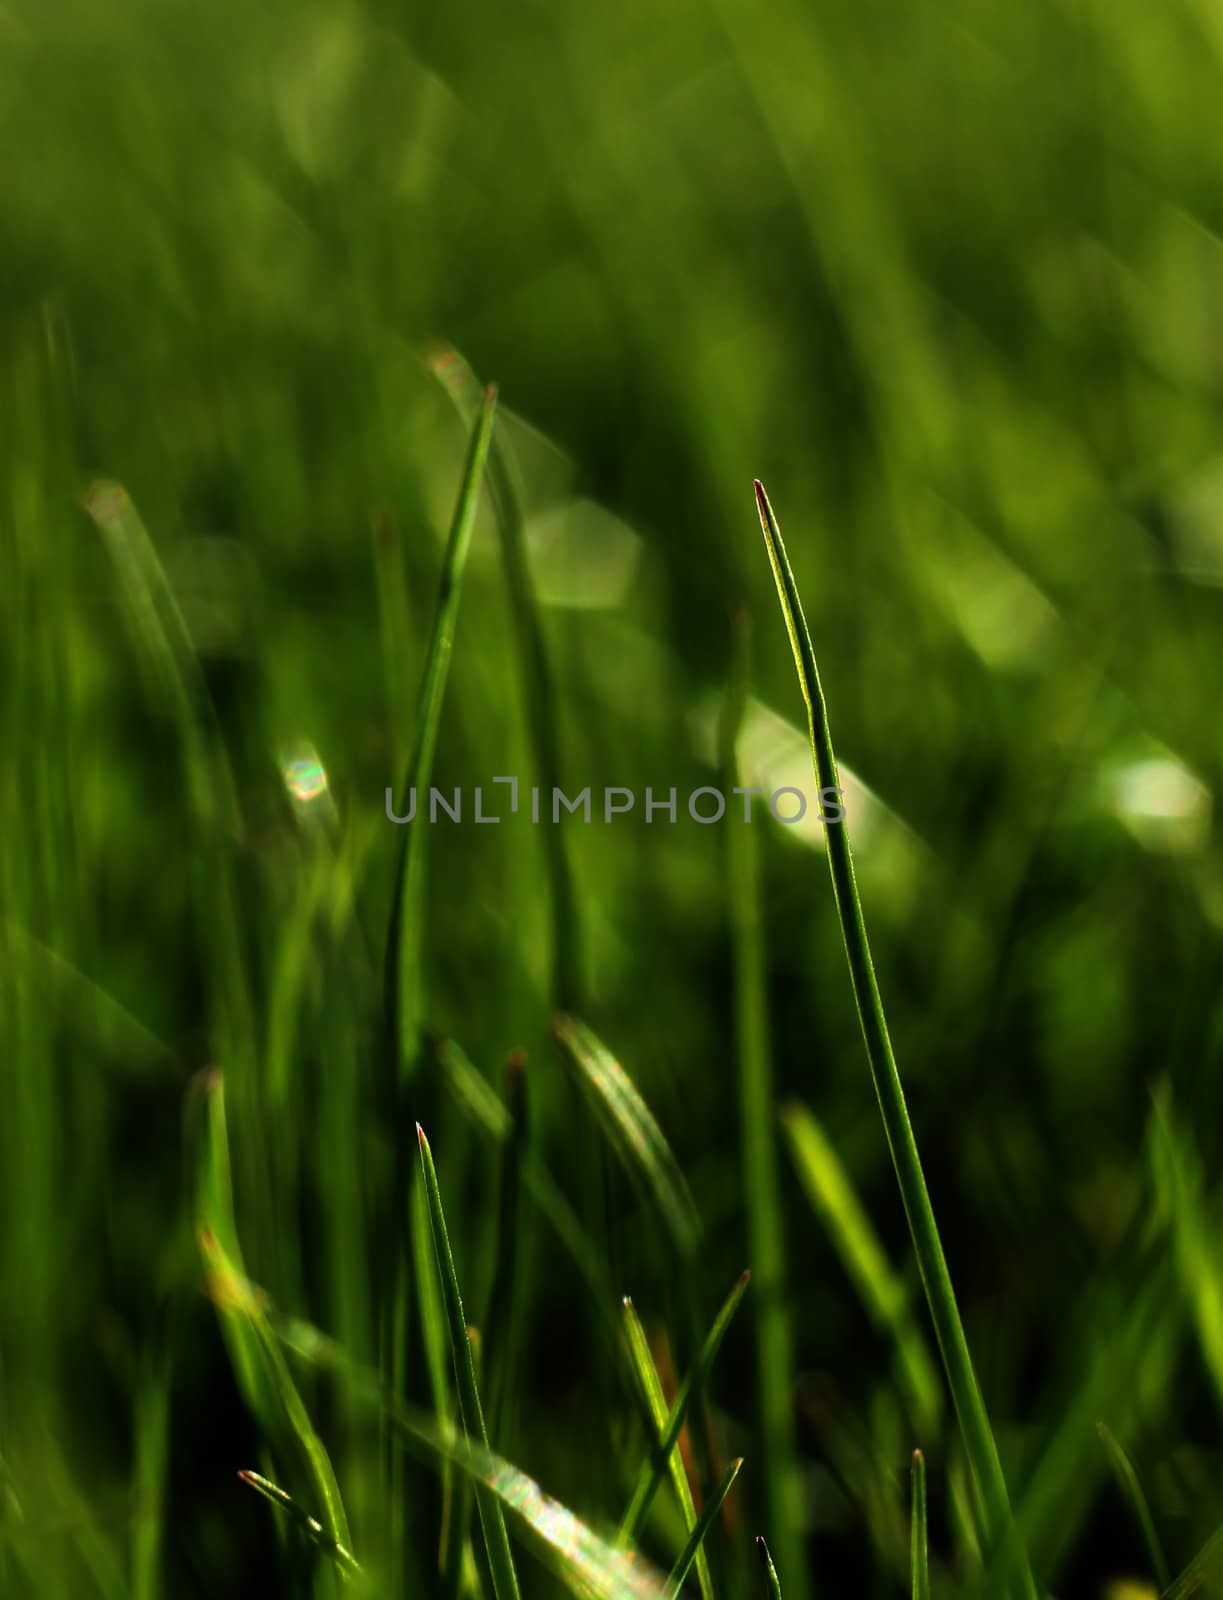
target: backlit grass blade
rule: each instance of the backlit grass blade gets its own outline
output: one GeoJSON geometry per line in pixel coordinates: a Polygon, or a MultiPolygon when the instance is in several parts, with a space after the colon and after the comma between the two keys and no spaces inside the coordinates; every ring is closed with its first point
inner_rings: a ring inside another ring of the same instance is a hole
{"type": "Polygon", "coordinates": [[[924,1338],[911,1313],[908,1289],[893,1269],[832,1142],[809,1109],[793,1101],[782,1110],[782,1121],[799,1181],[834,1246],[872,1322],[890,1334],[895,1345],[901,1379],[921,1437],[932,1438],[938,1430],[942,1408],[941,1386],[924,1338]]]}
{"type": "MultiPolygon", "coordinates": [[[[965,1449],[988,1516],[991,1541],[1013,1555],[1020,1592],[1029,1600],[1037,1594],[1026,1556],[1019,1543],[997,1447],[970,1354],[891,1045],[856,882],[847,826],[843,821],[826,827],[827,851],[836,906],[871,1073],[965,1449]]],[[[754,484],[759,516],[806,707],[814,769],[820,789],[840,790],[840,783],[818,669],[800,599],[777,521],[761,483],[754,484]]]]}
{"type": "MultiPolygon", "coordinates": [[[[807,1579],[801,1535],[802,1491],[793,1399],[795,1387],[793,1328],[787,1290],[786,1236],[778,1167],[776,1113],[767,994],[767,960],[759,878],[759,829],[731,825],[725,829],[728,910],[734,971],[734,1004],[739,1092],[740,1128],[748,1245],[757,1285],[754,1303],[756,1384],[762,1447],[760,1466],[768,1521],[778,1535],[783,1563],[791,1574],[791,1600],[805,1600],[807,1579]]],[[[749,629],[745,614],[735,620],[730,681],[720,726],[720,761],[726,794],[746,782],[740,772],[737,746],[749,688],[749,629]]]]}
{"type": "Polygon", "coordinates": [[[308,1415],[277,1338],[269,1324],[261,1293],[250,1283],[229,1258],[218,1236],[205,1227],[198,1238],[207,1273],[210,1294],[223,1318],[246,1329],[259,1353],[262,1368],[259,1395],[274,1394],[280,1410],[279,1418],[262,1405],[256,1415],[274,1444],[285,1450],[288,1440],[295,1442],[301,1463],[319,1502],[327,1537],[336,1545],[350,1551],[351,1537],[339,1487],[327,1452],[308,1415]]]}
{"type": "MultiPolygon", "coordinates": [[[[668,1410],[662,1387],[644,1329],[630,1298],[626,1297],[623,1302],[625,1328],[628,1349],[653,1432],[653,1442],[663,1465],[670,1475],[687,1529],[691,1535],[698,1521],[691,1489],[681,1455],[673,1447],[663,1454],[662,1445],[667,1429],[668,1410]]],[[[707,1560],[698,1543],[694,1550],[699,1587],[704,1600],[712,1600],[712,1580],[707,1560]]]]}
{"type": "Polygon", "coordinates": [[[295,1502],[288,1493],[255,1471],[241,1470],[238,1474],[239,1479],[287,1514],[296,1526],[347,1575],[361,1571],[358,1563],[348,1550],[330,1538],[322,1525],[295,1502]]]}
{"type": "MultiPolygon", "coordinates": [[[[488,387],[473,428],[446,547],[438,598],[417,707],[416,726],[401,795],[406,805],[409,792],[416,791],[418,807],[427,800],[465,568],[492,431],[497,389],[488,387]]],[[[387,950],[388,1009],[392,1020],[391,1034],[401,1076],[411,1071],[416,1058],[421,1017],[421,1003],[424,879],[428,828],[418,820],[407,826],[400,854],[387,950]]]]}
{"type": "Polygon", "coordinates": [[[692,1565],[700,1556],[705,1538],[720,1513],[723,1503],[743,1464],[743,1458],[737,1458],[730,1463],[709,1497],[680,1555],[677,1559],[668,1578],[667,1592],[669,1596],[677,1596],[692,1565]]]}
{"type": "MultiPolygon", "coordinates": [[[[488,1450],[488,1440],[459,1285],[448,1236],[437,1175],[428,1141],[419,1124],[417,1129],[423,1175],[439,1275],[441,1281],[457,1383],[460,1410],[467,1435],[488,1450]]],[[[476,1495],[496,1600],[519,1600],[519,1587],[500,1504],[482,1488],[476,1495]]]]}
{"type": "Polygon", "coordinates": [[[553,1030],[567,1057],[576,1068],[579,1080],[631,1179],[642,1186],[668,1232],[679,1255],[686,1261],[694,1256],[700,1234],[699,1217],[678,1162],[652,1113],[622,1066],[584,1023],[563,1013],[553,1019],[553,1030]]]}
{"type": "Polygon", "coordinates": [[[659,1486],[668,1469],[668,1464],[681,1435],[692,1394],[703,1392],[725,1334],[746,1292],[751,1275],[746,1271],[738,1280],[727,1297],[707,1335],[692,1370],[684,1379],[671,1405],[656,1449],[643,1465],[630,1504],[620,1527],[618,1539],[623,1546],[632,1543],[644,1521],[659,1486]]]}
{"type": "Polygon", "coordinates": [[[1130,1508],[1143,1538],[1151,1563],[1152,1573],[1161,1592],[1171,1583],[1171,1574],[1137,1470],[1128,1453],[1105,1423],[1101,1420],[1097,1425],[1097,1432],[1103,1445],[1119,1489],[1130,1508]]]}
{"type": "Polygon", "coordinates": [[[912,1600],[930,1600],[930,1586],[928,1560],[927,1504],[925,1459],[921,1450],[915,1450],[912,1457],[911,1474],[911,1580],[912,1600]]]}
{"type": "Polygon", "coordinates": [[[782,1592],[777,1572],[766,1541],[763,1536],[757,1536],[756,1545],[758,1555],[765,1573],[765,1577],[768,1590],[769,1600],[782,1600],[782,1592]]]}

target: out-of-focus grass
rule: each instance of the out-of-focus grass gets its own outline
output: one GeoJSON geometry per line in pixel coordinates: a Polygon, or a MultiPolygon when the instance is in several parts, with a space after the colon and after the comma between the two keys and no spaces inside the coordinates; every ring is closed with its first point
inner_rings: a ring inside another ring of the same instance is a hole
{"type": "MultiPolygon", "coordinates": [[[[398,1527],[406,1583],[482,1585],[482,1543],[447,1524],[466,1474],[500,1497],[527,1494],[539,1560],[514,1548],[525,1593],[622,1582],[608,1538],[642,1471],[643,1439],[615,1328],[618,1297],[633,1293],[670,1408],[730,1282],[750,1263],[753,1300],[694,1396],[679,1450],[698,1515],[736,1458],[745,1466],[702,1546],[718,1599],[759,1593],[751,1538],[766,1533],[787,1595],[911,1589],[909,1459],[926,1456],[932,1592],[988,1587],[972,1540],[967,1464],[913,1357],[929,1338],[821,871],[819,825],[692,821],[686,796],[734,766],[747,786],[810,784],[786,654],[744,493],[754,475],[775,490],[835,715],[856,868],[917,1139],[1017,1519],[1043,1591],[1084,1595],[1150,1572],[1150,1536],[1182,1583],[1212,1582],[1217,1524],[1223,879],[1213,825],[1223,673],[1223,153],[1215,129],[1223,29],[1205,1],[987,0],[518,8],[278,0],[264,6],[12,1],[0,10],[0,673],[6,758],[0,769],[0,1591],[43,1596],[323,1593],[343,1578],[302,1519],[274,1512],[236,1478],[248,1469],[283,1491],[381,1584],[398,1527]],[[420,894],[419,1017],[429,1046],[393,1108],[382,1068],[386,942],[402,840],[382,800],[401,781],[471,419],[463,362],[500,386],[495,459],[473,533],[432,774],[467,810],[432,827],[420,894]],[[407,1261],[416,1119],[433,1139],[465,1314],[479,1331],[491,1450],[464,1444],[435,1317],[407,1304],[399,1400],[439,1447],[390,1474],[401,1432],[363,1375],[388,1370],[388,1270],[407,1261]],[[269,1328],[320,1327],[344,1358],[315,1366],[289,1348],[284,1368],[341,1493],[352,1542],[336,1537],[294,1431],[207,1302],[195,1234],[200,1203],[269,1328]],[[549,1034],[558,1005],[613,1041],[636,1100],[585,1100],[549,1034]],[[835,1158],[816,1223],[770,1106],[804,1104],[835,1158]],[[755,663],[732,751],[718,746],[730,665],[727,614],[755,616],[755,663]],[[594,790],[593,818],[532,827],[525,796],[553,783],[594,790]],[[198,1151],[224,1082],[233,1215],[198,1151]],[[1102,1421],[1141,1484],[1151,1528],[1137,1526],[1095,1431],[1102,1421]],[[644,817],[645,787],[679,793],[677,823],[644,817]],[[634,811],[604,822],[604,787],[635,789],[634,811]],[[597,1110],[631,1109],[605,1159],[597,1110]],[[500,826],[473,824],[475,785],[500,826]],[[500,1064],[524,1050],[511,1096],[500,1064]]],[[[685,1545],[682,1512],[665,1484],[640,1530],[643,1595],[685,1545]]]]}

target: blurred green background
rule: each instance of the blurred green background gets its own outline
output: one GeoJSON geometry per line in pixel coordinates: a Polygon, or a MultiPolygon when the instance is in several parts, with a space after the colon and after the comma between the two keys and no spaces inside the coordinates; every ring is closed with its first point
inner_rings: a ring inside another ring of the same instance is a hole
{"type": "MultiPolygon", "coordinates": [[[[201,1107],[224,1078],[244,1264],[272,1302],[376,1365],[395,1169],[416,1164],[379,1097],[383,960],[402,833],[384,817],[384,788],[400,783],[465,443],[457,352],[501,392],[496,435],[521,479],[525,545],[551,677],[564,786],[680,788],[678,824],[566,820],[560,830],[578,912],[569,994],[560,993],[547,829],[438,824],[429,834],[423,1011],[501,1089],[507,1053],[524,1048],[532,1144],[594,1242],[611,1294],[631,1293],[658,1351],[691,1358],[687,1303],[703,1327],[752,1254],[725,825],[692,824],[682,797],[713,783],[736,613],[752,618],[752,681],[737,754],[752,782],[810,785],[800,701],[751,497],[759,475],[779,512],[820,658],[881,988],[976,1362],[1041,1584],[1068,1597],[1156,1581],[1093,1425],[1102,1418],[1133,1455],[1174,1570],[1222,1519],[1223,1259],[1219,1258],[1223,880],[1212,821],[1223,675],[1223,14],[1213,0],[675,1],[665,7],[455,4],[9,0],[0,7],[0,607],[4,734],[0,821],[0,1585],[13,1596],[311,1594],[330,1581],[235,1471],[293,1475],[243,1404],[193,1242],[201,1107]],[[563,998],[616,1050],[677,1151],[704,1225],[687,1286],[561,1065],[547,1022],[563,998]],[[129,612],[130,515],[98,478],[125,486],[187,627],[233,778],[233,796],[204,792],[172,687],[129,612]]],[[[768,1532],[788,1595],[906,1593],[908,1451],[928,1452],[937,1592],[968,1592],[975,1557],[951,1505],[958,1447],[946,1404],[915,1401],[894,1332],[932,1345],[853,1007],[818,828],[755,824],[774,1082],[754,1086],[817,1117],[914,1310],[879,1314],[769,1118],[781,1205],[767,1296],[748,1299],[717,1364],[704,1433],[747,1463],[710,1546],[721,1593],[760,1594],[748,1536],[768,1532]],[[793,1364],[765,1374],[793,1421],[788,1444],[757,1392],[760,1325],[781,1308],[793,1364]]],[[[522,1306],[517,1355],[483,1354],[514,1393],[495,1445],[599,1529],[615,1526],[645,1447],[630,1382],[573,1262],[528,1207],[513,1274],[522,1306]]],[[[434,773],[443,788],[538,776],[528,680],[487,495],[475,526],[434,773]]],[[[471,1321],[484,1322],[499,1253],[496,1155],[427,1063],[398,1111],[430,1129],[471,1321]]],[[[378,1429],[340,1381],[300,1378],[349,1504],[356,1553],[385,1571],[388,1490],[378,1429]]],[[[437,1589],[438,1473],[409,1467],[413,1594],[437,1589]]],[[[642,1542],[665,1569],[683,1537],[664,1494],[642,1542]]],[[[558,1592],[525,1556],[526,1593],[558,1592]]],[[[418,1337],[407,1385],[427,1398],[418,1337]]]]}

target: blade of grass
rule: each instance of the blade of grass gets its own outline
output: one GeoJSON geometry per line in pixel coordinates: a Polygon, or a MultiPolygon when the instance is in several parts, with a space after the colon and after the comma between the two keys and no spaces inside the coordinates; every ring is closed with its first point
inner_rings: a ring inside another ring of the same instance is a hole
{"type": "Polygon", "coordinates": [[[547,1495],[534,1480],[505,1459],[399,1400],[375,1371],[357,1364],[323,1331],[299,1319],[284,1319],[280,1324],[280,1338],[297,1357],[316,1367],[344,1373],[354,1392],[383,1414],[409,1444],[434,1464],[451,1462],[501,1502],[533,1540],[537,1549],[567,1587],[582,1600],[663,1600],[663,1578],[638,1554],[625,1552],[607,1543],[564,1506],[547,1495]]]}
{"type": "Polygon", "coordinates": [[[1147,1549],[1156,1583],[1161,1592],[1171,1584],[1171,1575],[1142,1484],[1132,1459],[1104,1421],[1097,1421],[1097,1431],[1106,1453],[1120,1492],[1129,1505],[1147,1549]]]}
{"type": "MultiPolygon", "coordinates": [[[[522,488],[514,453],[503,433],[493,439],[489,459],[489,493],[500,532],[503,567],[518,647],[528,713],[528,733],[532,742],[539,787],[548,795],[561,786],[560,734],[554,686],[540,611],[532,584],[527,560],[522,488]]],[[[579,1007],[583,990],[582,923],[562,828],[547,828],[541,831],[552,913],[552,993],[554,1006],[564,1009],[579,1007]]],[[[432,356],[431,366],[463,414],[469,416],[480,387],[470,366],[456,350],[447,349],[432,356]]]]}
{"type": "MultiPolygon", "coordinates": [[[[474,1363],[455,1265],[448,1236],[438,1180],[428,1140],[418,1124],[417,1129],[421,1161],[439,1275],[441,1279],[462,1419],[466,1433],[487,1450],[489,1445],[475,1374],[474,1363]]],[[[519,1587],[500,1503],[485,1492],[478,1490],[477,1501],[496,1600],[519,1600],[519,1587]]]]}
{"type": "MultiPolygon", "coordinates": [[[[1037,1590],[1015,1526],[999,1454],[971,1357],[891,1045],[856,882],[847,826],[842,822],[826,827],[827,851],[836,906],[871,1073],[965,1449],[989,1519],[991,1543],[1013,1555],[1019,1591],[1028,1600],[1034,1600],[1037,1590]]],[[[840,790],[837,766],[813,647],[778,523],[761,483],[754,483],[760,520],[807,711],[814,770],[821,789],[840,790]]]]}
{"type": "MultiPolygon", "coordinates": [[[[625,1296],[623,1303],[626,1343],[653,1433],[652,1443],[671,1478],[687,1530],[691,1534],[699,1523],[682,1456],[673,1448],[663,1453],[662,1445],[667,1432],[668,1410],[662,1387],[645,1332],[630,1298],[625,1296]]],[[[694,1550],[699,1585],[703,1600],[712,1600],[712,1580],[707,1559],[699,1544],[694,1550]]]]}
{"type": "Polygon", "coordinates": [[[1217,1592],[1216,1586],[1219,1579],[1223,1577],[1223,1526],[1210,1537],[1199,1552],[1163,1594],[1162,1600],[1190,1600],[1190,1597],[1217,1592]]]}
{"type": "Polygon", "coordinates": [[[277,1339],[270,1326],[261,1295],[231,1261],[218,1237],[208,1227],[200,1230],[199,1243],[207,1272],[210,1293],[224,1320],[240,1323],[249,1333],[261,1356],[264,1381],[259,1393],[273,1393],[279,1405],[282,1425],[277,1425],[277,1418],[265,1414],[258,1417],[273,1442],[284,1448],[286,1439],[295,1441],[301,1461],[324,1514],[323,1526],[332,1542],[349,1550],[351,1538],[342,1498],[326,1448],[311,1421],[277,1339]]]}
{"type": "Polygon", "coordinates": [[[344,1574],[360,1572],[361,1568],[349,1551],[329,1537],[322,1525],[295,1502],[288,1493],[257,1472],[241,1469],[237,1474],[240,1480],[252,1488],[271,1503],[288,1514],[293,1523],[323,1552],[329,1556],[344,1574]]]}
{"type": "MultiPolygon", "coordinates": [[[[437,604],[418,703],[414,737],[403,785],[404,796],[414,789],[419,799],[429,787],[466,563],[492,432],[497,390],[491,385],[485,392],[472,432],[445,552],[437,604]]],[[[400,854],[387,948],[387,1004],[399,1076],[409,1074],[416,1062],[421,1015],[422,916],[427,828],[418,824],[408,826],[400,854]]]]}
{"type": "MultiPolygon", "coordinates": [[[[521,1154],[522,1185],[574,1264],[590,1290],[591,1302],[598,1312],[600,1331],[607,1336],[609,1350],[619,1346],[619,1326],[610,1308],[614,1298],[603,1260],[554,1177],[536,1153],[528,1147],[521,1154]]],[[[438,1045],[438,1059],[457,1104],[485,1135],[501,1145],[513,1139],[513,1120],[510,1111],[456,1042],[446,1039],[438,1045]]]]}
{"type": "Polygon", "coordinates": [[[782,1122],[800,1184],[825,1228],[871,1320],[893,1337],[902,1383],[922,1437],[935,1438],[940,1425],[942,1398],[938,1377],[921,1330],[912,1317],[907,1287],[894,1271],[832,1142],[810,1109],[794,1101],[782,1109],[782,1122]]]}
{"type": "Polygon", "coordinates": [[[777,1572],[766,1541],[763,1536],[757,1536],[756,1545],[758,1555],[765,1573],[770,1600],[782,1600],[782,1593],[777,1572]]]}
{"type": "MultiPolygon", "coordinates": [[[[744,1187],[749,1253],[758,1286],[754,1299],[756,1387],[761,1421],[764,1498],[769,1525],[779,1530],[783,1563],[792,1575],[792,1600],[805,1600],[808,1584],[801,1536],[802,1492],[793,1399],[795,1385],[793,1327],[787,1298],[785,1230],[778,1169],[773,1068],[766,988],[766,952],[760,900],[758,829],[734,826],[725,829],[728,908],[734,973],[734,1000],[744,1187]]],[[[729,794],[743,783],[736,751],[747,697],[749,676],[749,626],[745,615],[738,616],[733,629],[731,678],[719,731],[724,789],[729,794]]]]}
{"type": "Polygon", "coordinates": [[[730,1463],[712,1492],[680,1555],[677,1559],[668,1578],[667,1591],[669,1597],[677,1596],[695,1560],[699,1559],[705,1538],[720,1512],[723,1503],[743,1464],[743,1458],[737,1458],[730,1463]]]}
{"type": "Polygon", "coordinates": [[[912,1508],[911,1513],[911,1558],[912,1600],[930,1600],[930,1583],[929,1579],[926,1480],[925,1460],[922,1450],[913,1451],[911,1471],[912,1508]]]}
{"type": "Polygon", "coordinates": [[[683,1262],[694,1258],[700,1235],[699,1217],[678,1162],[652,1113],[622,1066],[586,1025],[570,1015],[560,1014],[553,1019],[553,1031],[568,1060],[575,1066],[580,1083],[632,1180],[641,1184],[657,1212],[683,1262]]]}
{"type": "Polygon", "coordinates": [[[618,1532],[618,1543],[626,1547],[634,1541],[666,1472],[673,1452],[680,1438],[690,1401],[694,1393],[703,1391],[725,1334],[746,1292],[751,1274],[745,1271],[731,1290],[708,1333],[692,1370],[683,1381],[666,1417],[657,1448],[643,1465],[631,1500],[618,1532]]]}

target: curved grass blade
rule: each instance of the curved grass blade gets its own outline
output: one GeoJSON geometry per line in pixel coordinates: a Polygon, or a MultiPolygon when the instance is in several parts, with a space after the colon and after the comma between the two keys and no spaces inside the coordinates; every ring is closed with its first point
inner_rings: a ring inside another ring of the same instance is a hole
{"type": "Polygon", "coordinates": [[[294,1523],[319,1549],[330,1557],[344,1575],[361,1572],[361,1568],[349,1551],[331,1539],[320,1523],[303,1509],[281,1488],[258,1473],[250,1470],[239,1470],[238,1478],[280,1509],[286,1512],[294,1523]]]}
{"type": "MultiPolygon", "coordinates": [[[[669,1472],[689,1535],[698,1527],[698,1518],[684,1463],[679,1453],[672,1448],[663,1453],[662,1442],[667,1429],[668,1411],[662,1387],[644,1329],[630,1298],[625,1296],[623,1304],[627,1345],[655,1438],[661,1468],[669,1472]]],[[[693,1551],[697,1567],[698,1583],[704,1600],[712,1600],[712,1580],[707,1560],[697,1541],[693,1551]]]]}
{"type": "MultiPolygon", "coordinates": [[[[890,1040],[855,877],[847,827],[843,822],[826,827],[827,849],[836,906],[871,1073],[966,1453],[986,1510],[990,1539],[1012,1562],[1024,1600],[1035,1600],[1036,1588],[1015,1524],[997,1447],[970,1354],[890,1040]]],[[[754,483],[759,516],[806,707],[814,769],[821,789],[840,790],[837,767],[815,656],[797,588],[777,522],[762,485],[754,483]]]]}
{"type": "MultiPolygon", "coordinates": [[[[758,1284],[754,1301],[756,1390],[760,1412],[764,1501],[769,1524],[779,1532],[783,1562],[791,1574],[792,1600],[806,1600],[807,1580],[801,1536],[802,1488],[794,1407],[795,1377],[793,1322],[787,1296],[786,1230],[780,1188],[772,1046],[767,1002],[766,955],[759,875],[759,829],[735,826],[725,829],[728,912],[734,973],[734,1002],[739,1089],[740,1129],[749,1253],[758,1284]]],[[[745,614],[738,615],[733,628],[731,674],[719,731],[721,767],[725,792],[730,793],[746,782],[739,770],[737,747],[749,687],[749,625],[745,614]]]]}
{"type": "Polygon", "coordinates": [[[277,1339],[270,1326],[261,1294],[234,1265],[217,1235],[205,1227],[200,1231],[199,1242],[207,1272],[210,1293],[224,1320],[240,1326],[248,1336],[247,1348],[256,1348],[260,1358],[260,1378],[256,1392],[256,1416],[275,1445],[287,1450],[289,1441],[294,1442],[324,1514],[323,1525],[331,1542],[348,1550],[352,1541],[340,1491],[326,1448],[312,1424],[277,1339]],[[273,1395],[280,1409],[279,1416],[269,1411],[265,1397],[273,1395]]]}
{"type": "Polygon", "coordinates": [[[712,1492],[668,1578],[667,1591],[669,1597],[677,1596],[695,1559],[699,1558],[705,1538],[720,1512],[723,1503],[743,1464],[743,1458],[737,1458],[730,1463],[712,1492]]]}
{"type": "MultiPolygon", "coordinates": [[[[447,1232],[439,1185],[428,1140],[418,1123],[417,1130],[423,1175],[439,1275],[441,1280],[462,1419],[466,1433],[487,1450],[489,1443],[475,1375],[474,1361],[455,1266],[447,1232]]],[[[519,1587],[500,1504],[484,1490],[477,1490],[477,1502],[496,1600],[519,1600],[519,1587]]]]}
{"type": "Polygon", "coordinates": [[[926,1478],[925,1462],[923,1452],[919,1449],[913,1451],[911,1473],[912,1508],[911,1513],[911,1580],[912,1600],[930,1600],[930,1582],[929,1577],[926,1478]]]}
{"type": "Polygon", "coordinates": [[[1171,1575],[1143,1487],[1132,1459],[1108,1426],[1102,1420],[1096,1423],[1097,1431],[1105,1450],[1120,1492],[1129,1505],[1146,1546],[1152,1569],[1159,1591],[1164,1591],[1171,1584],[1171,1575]]]}
{"type": "Polygon", "coordinates": [[[693,1393],[703,1392],[720,1346],[746,1292],[752,1273],[745,1271],[731,1290],[708,1333],[692,1369],[682,1383],[667,1414],[657,1448],[643,1465],[629,1506],[619,1529],[618,1542],[623,1546],[633,1543],[644,1521],[679,1440],[693,1393]]]}
{"type": "Polygon", "coordinates": [[[585,1024],[565,1013],[553,1018],[553,1032],[571,1063],[576,1067],[579,1081],[631,1178],[643,1185],[682,1260],[689,1261],[694,1256],[701,1232],[698,1214],[676,1157],[640,1093],[618,1061],[585,1024]]]}
{"type": "MultiPolygon", "coordinates": [[[[496,386],[488,387],[473,428],[445,552],[437,605],[418,702],[416,726],[402,792],[422,795],[429,787],[462,584],[491,437],[496,403],[496,386]]],[[[426,826],[408,826],[400,856],[387,947],[387,1005],[399,1076],[409,1073],[416,1062],[421,1015],[421,973],[426,826]]]]}
{"type": "Polygon", "coordinates": [[[756,1546],[759,1558],[764,1569],[770,1600],[782,1600],[782,1592],[777,1573],[766,1541],[763,1536],[758,1536],[756,1540],[756,1546]]]}
{"type": "Polygon", "coordinates": [[[825,1228],[871,1320],[893,1337],[900,1375],[921,1436],[936,1436],[942,1412],[942,1392],[925,1339],[912,1316],[907,1288],[892,1267],[835,1148],[815,1116],[803,1105],[794,1101],[782,1109],[782,1122],[800,1184],[825,1228]]]}

